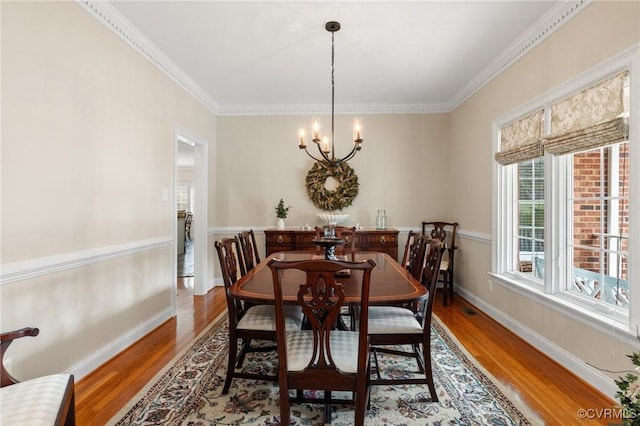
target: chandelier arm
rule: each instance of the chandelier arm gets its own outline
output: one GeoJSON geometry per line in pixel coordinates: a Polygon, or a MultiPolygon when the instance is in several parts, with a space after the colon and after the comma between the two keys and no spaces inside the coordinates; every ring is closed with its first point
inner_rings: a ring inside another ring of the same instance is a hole
{"type": "Polygon", "coordinates": [[[331,158],[329,158],[329,154],[328,154],[321,149],[323,148],[320,148],[320,144],[318,144],[318,152],[324,159],[324,161],[329,161],[327,162],[333,163],[335,162],[334,157],[335,159],[335,154],[334,156],[332,151],[331,155],[331,158]]]}
{"type": "Polygon", "coordinates": [[[307,148],[305,147],[304,149],[307,155],[314,160],[319,162],[326,161],[330,162],[330,160],[326,156],[320,149],[321,158],[318,158],[309,152],[307,148]]]}
{"type": "Polygon", "coordinates": [[[354,147],[349,154],[348,154],[342,159],[338,161],[341,161],[346,162],[353,158],[355,155],[357,151],[357,150],[354,145],[354,147]]]}
{"type": "Polygon", "coordinates": [[[339,159],[335,159],[335,155],[333,158],[333,161],[329,161],[332,163],[346,162],[353,158],[355,155],[357,151],[358,150],[354,147],[345,157],[339,159]]]}
{"type": "Polygon", "coordinates": [[[303,147],[308,156],[315,160],[320,162],[325,161],[331,163],[335,162],[329,158],[322,150],[319,145],[317,145],[319,154],[320,154],[320,158],[317,157],[312,154],[308,151],[307,147],[303,147]]]}
{"type": "Polygon", "coordinates": [[[319,160],[308,151],[307,148],[304,148],[305,153],[314,160],[317,161],[321,161],[319,160]]]}

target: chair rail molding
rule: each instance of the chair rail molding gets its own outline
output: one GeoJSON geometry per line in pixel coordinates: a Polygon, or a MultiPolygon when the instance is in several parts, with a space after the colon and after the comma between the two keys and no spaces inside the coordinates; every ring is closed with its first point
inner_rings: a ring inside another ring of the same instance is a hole
{"type": "Polygon", "coordinates": [[[104,261],[131,255],[135,253],[147,251],[174,244],[174,239],[168,236],[103,247],[26,260],[2,265],[2,271],[0,275],[0,287],[4,285],[66,270],[74,269],[104,261]]]}

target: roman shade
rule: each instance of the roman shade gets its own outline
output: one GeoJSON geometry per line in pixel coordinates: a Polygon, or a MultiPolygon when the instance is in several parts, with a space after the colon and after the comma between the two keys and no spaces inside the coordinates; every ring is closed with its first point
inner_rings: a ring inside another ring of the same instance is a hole
{"type": "Polygon", "coordinates": [[[624,87],[629,71],[623,71],[597,84],[552,104],[550,108],[550,135],[543,140],[545,151],[557,155],[578,152],[621,142],[628,138],[628,118],[624,113],[624,87]]]}
{"type": "Polygon", "coordinates": [[[544,110],[540,109],[506,126],[501,129],[501,150],[495,154],[496,161],[504,165],[512,164],[528,160],[539,157],[543,155],[543,147],[541,138],[543,115],[544,110]]]}

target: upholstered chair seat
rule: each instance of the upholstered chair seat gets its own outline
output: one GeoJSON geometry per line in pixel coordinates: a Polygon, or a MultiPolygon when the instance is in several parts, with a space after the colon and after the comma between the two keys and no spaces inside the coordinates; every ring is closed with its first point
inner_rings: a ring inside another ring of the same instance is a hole
{"type": "Polygon", "coordinates": [[[387,334],[422,333],[422,325],[418,320],[414,312],[407,308],[388,306],[378,306],[370,308],[369,314],[369,334],[387,334]]]}
{"type": "MultiPolygon", "coordinates": [[[[343,373],[354,374],[358,372],[358,333],[356,332],[335,330],[331,332],[330,341],[331,355],[336,368],[343,373]]],[[[301,330],[287,333],[286,339],[287,345],[287,371],[302,371],[308,366],[309,362],[313,355],[313,343],[314,335],[313,331],[307,330],[301,330]]]]}
{"type": "Polygon", "coordinates": [[[0,425],[57,426],[61,425],[70,426],[75,426],[75,399],[74,376],[70,374],[53,374],[20,381],[14,377],[5,369],[4,362],[5,354],[8,348],[14,340],[28,336],[34,337],[39,334],[39,328],[25,327],[21,329],[0,333],[0,425]]]}
{"type": "MultiPolygon", "coordinates": [[[[273,305],[257,305],[248,309],[240,319],[237,326],[237,330],[253,330],[276,331],[275,308],[273,305]]],[[[304,316],[299,306],[290,305],[284,307],[285,315],[285,326],[287,330],[301,329],[304,316]]]]}
{"type": "Polygon", "coordinates": [[[0,389],[0,400],[2,404],[0,419],[0,424],[9,425],[49,426],[59,424],[60,412],[69,385],[70,375],[66,374],[53,374],[17,383],[0,389]]]}

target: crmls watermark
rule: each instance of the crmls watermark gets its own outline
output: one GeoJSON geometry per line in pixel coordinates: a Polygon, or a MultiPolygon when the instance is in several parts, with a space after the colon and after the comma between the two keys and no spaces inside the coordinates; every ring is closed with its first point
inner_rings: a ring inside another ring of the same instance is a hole
{"type": "Polygon", "coordinates": [[[633,419],[637,417],[640,417],[640,413],[633,409],[619,408],[606,408],[584,409],[578,409],[577,414],[580,419],[633,419]]]}

